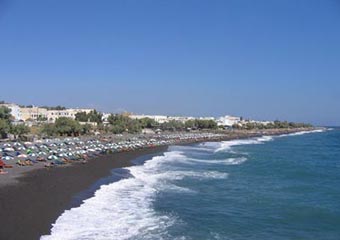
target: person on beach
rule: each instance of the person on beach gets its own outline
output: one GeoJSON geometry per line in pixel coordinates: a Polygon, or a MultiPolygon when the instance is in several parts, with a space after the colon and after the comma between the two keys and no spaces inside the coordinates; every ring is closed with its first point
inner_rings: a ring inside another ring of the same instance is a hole
{"type": "Polygon", "coordinates": [[[4,169],[6,165],[0,158],[0,174],[4,174],[9,173],[4,170],[4,169]]]}

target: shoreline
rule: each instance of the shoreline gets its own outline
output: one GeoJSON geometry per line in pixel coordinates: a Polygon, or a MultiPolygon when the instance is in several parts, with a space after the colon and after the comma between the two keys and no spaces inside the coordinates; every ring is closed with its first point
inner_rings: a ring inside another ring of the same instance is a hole
{"type": "MultiPolygon", "coordinates": [[[[26,239],[24,240],[39,239],[42,235],[50,234],[51,225],[65,210],[70,208],[70,204],[73,197],[77,194],[85,190],[101,178],[109,176],[112,169],[127,167],[133,165],[132,161],[143,156],[153,154],[161,154],[168,149],[168,145],[153,147],[135,150],[128,152],[121,152],[99,156],[89,160],[86,164],[73,164],[68,166],[49,169],[39,168],[24,172],[15,178],[16,183],[0,184],[0,223],[3,227],[0,231],[0,239],[15,240],[26,239]]],[[[219,139],[202,139],[198,141],[183,141],[174,144],[193,144],[198,142],[221,141],[258,137],[265,135],[279,135],[305,131],[306,129],[299,129],[289,130],[288,129],[277,131],[268,131],[262,132],[258,131],[238,132],[231,133],[219,139]]],[[[317,129],[309,129],[310,131],[317,129]]]]}
{"type": "Polygon", "coordinates": [[[132,160],[145,155],[154,154],[160,154],[168,149],[167,145],[154,148],[138,150],[129,152],[115,153],[111,155],[105,155],[92,160],[85,164],[77,164],[70,167],[47,169],[39,169],[29,172],[18,179],[19,183],[14,185],[2,186],[0,190],[0,224],[2,227],[0,231],[0,239],[12,240],[22,240],[39,239],[41,235],[49,234],[51,228],[51,224],[69,207],[73,196],[78,193],[86,189],[101,178],[110,175],[111,169],[127,167],[132,165],[132,160]]]}
{"type": "MultiPolygon", "coordinates": [[[[259,137],[265,135],[273,136],[278,135],[287,134],[304,131],[310,131],[317,130],[322,128],[302,128],[298,129],[278,129],[256,130],[235,130],[222,133],[217,131],[217,134],[222,134],[222,136],[209,138],[204,138],[192,140],[177,140],[170,144],[158,145],[156,147],[160,146],[177,145],[195,143],[199,142],[220,141],[226,141],[240,139],[250,138],[255,137],[259,137]]],[[[23,167],[16,164],[15,161],[12,160],[5,163],[14,166],[8,170],[8,174],[0,174],[0,189],[4,186],[13,185],[18,184],[21,177],[40,169],[45,169],[45,163],[41,162],[36,163],[31,166],[27,166],[23,167]]],[[[77,162],[73,162],[73,163],[61,166],[56,166],[57,169],[72,167],[78,164],[77,162]]],[[[103,154],[98,156],[90,157],[89,160],[90,161],[99,157],[106,156],[103,154]]],[[[148,147],[128,151],[137,151],[141,149],[148,149],[148,147]]],[[[115,152],[111,154],[119,153],[120,152],[115,152]]]]}

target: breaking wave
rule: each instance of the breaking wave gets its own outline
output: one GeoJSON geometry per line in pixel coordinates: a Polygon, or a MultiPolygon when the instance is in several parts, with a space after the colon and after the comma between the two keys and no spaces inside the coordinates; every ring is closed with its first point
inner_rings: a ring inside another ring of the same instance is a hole
{"type": "Polygon", "coordinates": [[[159,192],[165,192],[174,191],[182,193],[194,194],[195,191],[176,185],[176,181],[186,178],[201,179],[226,179],[229,174],[217,171],[198,171],[178,170],[168,167],[167,163],[180,159],[185,160],[186,157],[177,151],[167,152],[162,156],[157,156],[145,162],[144,165],[128,167],[129,172],[133,177],[109,184],[101,186],[95,193],[93,197],[84,201],[81,206],[65,211],[56,221],[51,230],[51,235],[41,237],[42,240],[64,240],[113,239],[175,239],[167,234],[167,228],[179,222],[176,216],[169,214],[161,214],[154,210],[153,204],[159,192]]]}
{"type": "Polygon", "coordinates": [[[312,133],[318,133],[325,132],[325,130],[323,129],[316,129],[318,130],[306,131],[302,131],[294,133],[284,134],[277,136],[279,137],[292,136],[296,136],[312,133]]]}
{"type": "Polygon", "coordinates": [[[231,149],[231,147],[239,145],[257,144],[261,144],[268,141],[272,141],[274,137],[270,136],[263,136],[261,137],[248,139],[244,139],[227,141],[219,142],[216,149],[215,148],[215,152],[226,151],[230,151],[231,149]]]}

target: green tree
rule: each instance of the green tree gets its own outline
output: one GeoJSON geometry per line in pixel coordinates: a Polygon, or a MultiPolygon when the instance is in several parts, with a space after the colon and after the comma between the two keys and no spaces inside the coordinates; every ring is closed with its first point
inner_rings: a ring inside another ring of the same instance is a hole
{"type": "Polygon", "coordinates": [[[0,108],[0,138],[6,138],[11,126],[11,124],[10,120],[12,119],[11,111],[12,110],[6,107],[2,106],[0,108]]]}
{"type": "Polygon", "coordinates": [[[52,108],[51,110],[65,110],[66,108],[66,107],[58,105],[59,106],[53,107],[52,108]]]}
{"type": "Polygon", "coordinates": [[[83,124],[85,125],[81,125],[81,134],[86,134],[90,133],[91,129],[92,131],[92,126],[89,124],[83,124]]]}
{"type": "Polygon", "coordinates": [[[58,106],[53,107],[47,106],[41,106],[41,108],[44,108],[48,110],[65,110],[66,108],[66,107],[58,105],[58,106]]]}
{"type": "Polygon", "coordinates": [[[83,122],[88,122],[88,121],[97,123],[98,124],[102,123],[102,113],[100,113],[95,110],[93,110],[88,113],[84,112],[80,112],[75,115],[75,119],[78,121],[83,122]]]}
{"type": "Polygon", "coordinates": [[[81,130],[81,125],[75,120],[69,118],[63,117],[61,117],[56,120],[55,125],[57,133],[61,135],[73,136],[77,136],[80,134],[81,130]]]}
{"type": "Polygon", "coordinates": [[[218,128],[217,123],[213,120],[206,120],[200,119],[197,119],[193,120],[189,120],[185,122],[185,126],[186,128],[197,129],[216,129],[218,128]]]}
{"type": "Polygon", "coordinates": [[[23,135],[28,133],[30,132],[30,128],[27,126],[23,124],[19,124],[17,125],[12,125],[10,128],[9,132],[14,135],[14,138],[17,139],[17,138],[21,139],[23,135]]]}
{"type": "Polygon", "coordinates": [[[111,132],[114,134],[118,134],[122,133],[127,129],[123,127],[125,126],[119,125],[112,125],[111,128],[111,132]]]}
{"type": "Polygon", "coordinates": [[[162,130],[174,131],[178,130],[176,131],[183,130],[185,128],[185,124],[183,122],[174,120],[171,120],[167,122],[161,124],[161,126],[160,126],[162,130]]]}
{"type": "Polygon", "coordinates": [[[88,118],[90,122],[94,122],[98,124],[102,123],[102,117],[103,115],[95,110],[92,111],[88,113],[88,118]]]}
{"type": "Polygon", "coordinates": [[[8,133],[10,129],[10,123],[5,119],[0,119],[0,138],[6,138],[8,133]]]}
{"type": "Polygon", "coordinates": [[[185,127],[188,128],[192,129],[196,129],[196,127],[195,120],[189,120],[185,122],[185,127]]]}
{"type": "Polygon", "coordinates": [[[244,129],[248,130],[257,129],[284,129],[288,128],[292,129],[299,128],[307,128],[314,127],[310,124],[302,123],[289,122],[285,121],[274,120],[276,121],[269,123],[265,124],[260,122],[247,122],[241,126],[233,126],[233,128],[244,129]]]}
{"type": "Polygon", "coordinates": [[[143,128],[155,128],[159,127],[159,124],[153,119],[146,117],[145,118],[139,119],[140,127],[143,128]]]}
{"type": "Polygon", "coordinates": [[[203,129],[217,129],[217,123],[213,120],[198,120],[198,124],[197,122],[198,128],[203,129]]]}
{"type": "Polygon", "coordinates": [[[80,122],[88,122],[89,117],[88,116],[86,112],[79,112],[75,114],[75,120],[76,120],[80,122]]]}
{"type": "Polygon", "coordinates": [[[111,126],[111,132],[116,134],[118,133],[122,133],[126,131],[130,132],[131,133],[137,133],[141,131],[142,127],[139,121],[134,119],[131,119],[130,117],[120,114],[112,114],[108,117],[108,121],[111,126]]]}
{"type": "Polygon", "coordinates": [[[2,119],[10,121],[12,118],[11,111],[12,110],[4,106],[1,106],[0,109],[0,119],[2,119]]]}
{"type": "Polygon", "coordinates": [[[47,117],[45,117],[41,115],[40,114],[37,118],[38,123],[39,122],[43,122],[47,121],[47,117]]]}
{"type": "Polygon", "coordinates": [[[51,123],[47,124],[42,125],[40,132],[42,134],[49,136],[56,136],[58,134],[55,124],[51,123]]]}

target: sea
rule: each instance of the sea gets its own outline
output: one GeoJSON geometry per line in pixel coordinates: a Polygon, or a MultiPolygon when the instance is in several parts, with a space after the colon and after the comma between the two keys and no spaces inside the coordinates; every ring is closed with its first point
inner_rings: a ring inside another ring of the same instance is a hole
{"type": "Polygon", "coordinates": [[[50,235],[41,237],[42,240],[136,240],[140,239],[157,240],[161,239],[198,240],[220,239],[231,240],[251,239],[270,240],[305,239],[340,240],[340,128],[329,128],[328,129],[277,136],[266,136],[255,138],[217,142],[208,142],[190,145],[172,146],[163,154],[144,157],[135,161],[135,165],[125,168],[112,170],[112,176],[100,180],[87,191],[74,197],[76,201],[81,201],[81,205],[65,211],[52,226],[50,235]]]}

